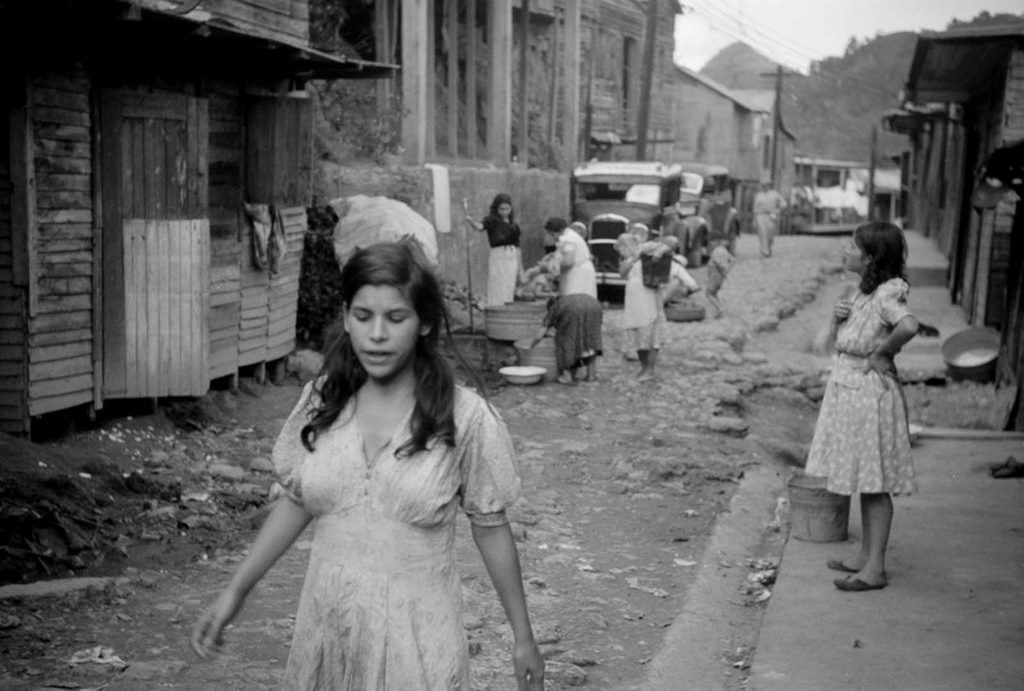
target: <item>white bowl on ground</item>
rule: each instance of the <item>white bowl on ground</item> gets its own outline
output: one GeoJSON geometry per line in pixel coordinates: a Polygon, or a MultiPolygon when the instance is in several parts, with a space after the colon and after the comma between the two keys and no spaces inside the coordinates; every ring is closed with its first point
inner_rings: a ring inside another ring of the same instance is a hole
{"type": "Polygon", "coordinates": [[[527,385],[539,383],[543,379],[546,369],[542,367],[532,366],[510,366],[499,369],[499,373],[511,384],[522,385],[527,385]]]}

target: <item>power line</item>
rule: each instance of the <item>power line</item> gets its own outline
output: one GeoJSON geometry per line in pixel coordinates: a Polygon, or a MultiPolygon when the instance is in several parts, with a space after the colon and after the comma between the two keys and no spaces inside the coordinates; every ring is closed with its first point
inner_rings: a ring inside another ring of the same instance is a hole
{"type": "Polygon", "coordinates": [[[774,52],[781,49],[790,59],[799,57],[800,61],[813,59],[812,57],[754,27],[746,27],[740,20],[730,16],[710,5],[702,5],[696,9],[707,19],[716,24],[717,29],[745,42],[768,44],[769,49],[774,52]],[[755,33],[761,35],[755,37],[755,33]]]}
{"type": "Polygon", "coordinates": [[[820,59],[812,51],[789,40],[777,37],[770,28],[755,21],[747,19],[721,8],[720,5],[724,5],[735,12],[739,12],[736,8],[724,2],[719,2],[713,5],[709,4],[706,9],[718,14],[727,20],[735,24],[741,33],[747,33],[748,29],[792,54],[811,61],[816,61],[820,59]]]}
{"type": "MultiPolygon", "coordinates": [[[[871,81],[852,75],[838,73],[823,67],[823,59],[814,56],[806,49],[798,47],[794,43],[776,38],[760,27],[757,23],[732,15],[716,6],[709,5],[706,9],[708,14],[715,13],[738,26],[742,34],[743,28],[747,25],[762,37],[794,55],[807,59],[817,65],[816,73],[839,79],[849,80],[860,83],[879,94],[895,97],[897,93],[887,91],[871,81]]],[[[739,40],[750,40],[751,36],[739,37],[739,40]]],[[[723,31],[736,38],[736,34],[723,31]]],[[[730,7],[727,3],[720,3],[730,7]]]]}
{"type": "MultiPolygon", "coordinates": [[[[841,74],[824,67],[819,60],[814,60],[817,64],[816,74],[834,79],[838,81],[845,80],[860,84],[862,89],[893,98],[897,96],[896,91],[891,92],[864,78],[846,74],[841,74]]],[[[742,42],[759,43],[764,44],[764,40],[758,41],[748,35],[742,35],[735,30],[721,24],[722,18],[714,15],[704,8],[697,8],[715,31],[716,30],[742,42]]]]}

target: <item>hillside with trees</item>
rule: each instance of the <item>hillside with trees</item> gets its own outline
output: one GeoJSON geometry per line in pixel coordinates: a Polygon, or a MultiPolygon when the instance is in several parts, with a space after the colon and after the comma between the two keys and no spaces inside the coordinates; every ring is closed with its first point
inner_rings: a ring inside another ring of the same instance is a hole
{"type": "MultiPolygon", "coordinates": [[[[785,125],[797,138],[797,152],[823,157],[868,161],[871,127],[880,123],[881,116],[885,111],[900,106],[899,96],[908,74],[918,34],[910,32],[898,32],[861,40],[851,37],[844,54],[812,63],[808,75],[787,74],[783,83],[782,115],[785,125]]],[[[774,89],[774,78],[764,75],[774,73],[777,64],[747,44],[736,42],[723,49],[702,68],[701,72],[728,87],[740,89],[774,89]]],[[[970,20],[953,20],[948,28],[987,25],[1024,20],[1024,15],[982,13],[970,20]]],[[[884,155],[896,153],[905,145],[905,138],[880,131],[879,154],[884,155]]]]}

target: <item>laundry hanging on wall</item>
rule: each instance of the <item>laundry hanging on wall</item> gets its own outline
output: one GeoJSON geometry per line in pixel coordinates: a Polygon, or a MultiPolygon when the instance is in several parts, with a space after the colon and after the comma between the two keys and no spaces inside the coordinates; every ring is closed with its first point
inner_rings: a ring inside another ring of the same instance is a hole
{"type": "Polygon", "coordinates": [[[253,204],[245,203],[244,207],[251,226],[252,238],[252,258],[253,266],[261,270],[269,269],[270,276],[275,276],[279,271],[280,264],[286,253],[287,249],[284,225],[280,210],[270,205],[264,204],[253,204]]]}

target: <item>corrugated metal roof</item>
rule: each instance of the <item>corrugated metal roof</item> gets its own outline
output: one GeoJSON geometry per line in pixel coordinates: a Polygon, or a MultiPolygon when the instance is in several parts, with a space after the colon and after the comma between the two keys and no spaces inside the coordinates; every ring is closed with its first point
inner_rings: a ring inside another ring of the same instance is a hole
{"type": "Polygon", "coordinates": [[[918,37],[907,83],[907,95],[909,100],[922,103],[933,102],[968,102],[990,87],[993,75],[1002,74],[1012,51],[1024,45],[1024,21],[991,26],[969,27],[941,32],[923,33],[918,37]]]}
{"type": "Polygon", "coordinates": [[[921,33],[919,37],[935,40],[984,39],[1001,37],[1024,36],[1024,21],[993,25],[964,27],[951,29],[939,32],[927,31],[921,33]]]}
{"type": "Polygon", "coordinates": [[[732,92],[751,105],[753,109],[770,113],[774,106],[775,93],[773,89],[733,89],[732,92]]]}
{"type": "Polygon", "coordinates": [[[263,36],[234,25],[201,9],[195,9],[183,15],[175,3],[164,0],[119,0],[125,4],[130,4],[154,18],[169,22],[177,22],[179,26],[190,26],[199,29],[211,38],[218,37],[222,40],[231,40],[237,45],[263,51],[272,46],[277,46],[280,64],[292,75],[319,78],[378,78],[391,75],[399,66],[390,64],[331,54],[287,41],[263,36]]]}

